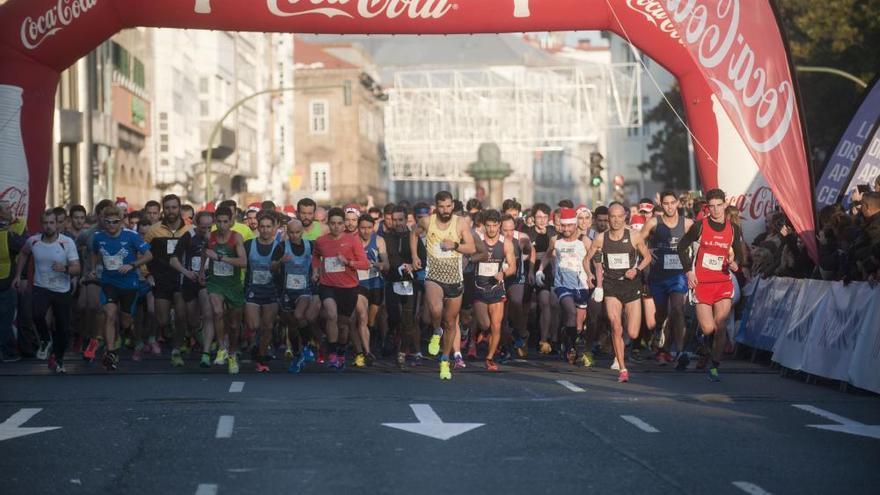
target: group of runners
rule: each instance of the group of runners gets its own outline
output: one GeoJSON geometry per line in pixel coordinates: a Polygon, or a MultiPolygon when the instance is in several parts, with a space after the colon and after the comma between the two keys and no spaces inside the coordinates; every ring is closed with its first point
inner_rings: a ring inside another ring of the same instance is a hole
{"type": "Polygon", "coordinates": [[[223,201],[212,211],[195,212],[171,194],[135,213],[106,199],[95,207],[93,226],[86,228],[87,211],[82,207],[48,210],[42,217],[42,231],[26,239],[15,267],[15,285],[31,281],[34,319],[42,343],[37,354],[58,374],[65,373],[64,356],[81,352],[84,360],[98,359],[109,371],[119,368],[119,351],[130,347],[133,362],[170,349],[171,365],[181,367],[194,349],[202,367],[225,366],[230,374],[239,373],[242,356],[249,356],[257,372],[268,372],[271,359],[288,359],[290,373],[299,373],[313,362],[340,370],[369,365],[385,357],[402,369],[425,365],[426,358],[437,358],[440,379],[446,380],[480,356],[486,370],[495,371],[509,358],[526,358],[530,352],[561,357],[573,366],[593,367],[601,348],[609,349],[620,383],[631,379],[626,364],[650,350],[657,362],[687,369],[692,353],[686,352],[685,307],[691,301],[706,351],[700,364],[716,382],[721,356],[728,342],[726,328],[734,294],[734,276],[742,261],[742,234],[737,224],[727,218],[725,193],[716,189],[706,192],[707,213],[685,219],[676,193],[661,192],[658,203],[645,199],[631,211],[618,202],[591,210],[562,200],[556,208],[538,203],[525,213],[515,200],[506,200],[500,210],[484,209],[473,199],[465,205],[444,190],[435,195],[434,204],[390,204],[381,209],[350,205],[325,209],[307,198],[281,212],[269,200],[240,212],[233,201],[223,201]],[[72,326],[77,338],[68,350],[72,326]]]}

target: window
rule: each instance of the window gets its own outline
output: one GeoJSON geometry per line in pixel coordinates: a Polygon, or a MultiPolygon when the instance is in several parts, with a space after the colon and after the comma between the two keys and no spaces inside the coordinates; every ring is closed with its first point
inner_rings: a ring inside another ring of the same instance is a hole
{"type": "Polygon", "coordinates": [[[199,91],[202,93],[208,93],[209,91],[209,79],[206,77],[202,76],[199,80],[199,91]]]}
{"type": "Polygon", "coordinates": [[[328,120],[329,120],[328,109],[328,104],[326,100],[311,100],[309,106],[310,134],[324,134],[328,132],[329,125],[328,120]]]}
{"type": "Polygon", "coordinates": [[[132,79],[135,85],[142,89],[146,88],[145,87],[145,82],[146,78],[145,71],[145,67],[142,61],[136,58],[132,57],[133,61],[132,72],[132,79]]]}
{"type": "Polygon", "coordinates": [[[209,114],[209,104],[207,100],[201,100],[200,103],[200,115],[203,117],[207,117],[209,114]]]}
{"type": "Polygon", "coordinates": [[[315,199],[329,199],[330,195],[330,168],[328,163],[312,163],[310,167],[310,183],[315,199]]]}

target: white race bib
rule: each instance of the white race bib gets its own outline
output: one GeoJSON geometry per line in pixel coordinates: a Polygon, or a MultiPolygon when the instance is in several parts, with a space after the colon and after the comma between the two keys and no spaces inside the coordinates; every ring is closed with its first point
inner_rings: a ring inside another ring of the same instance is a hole
{"type": "Polygon", "coordinates": [[[609,269],[613,269],[617,270],[622,269],[630,269],[630,258],[629,254],[623,253],[616,253],[612,254],[606,254],[609,269]]]}
{"type": "Polygon", "coordinates": [[[359,281],[363,281],[379,277],[379,272],[375,267],[371,266],[371,268],[367,270],[357,270],[358,277],[359,281]]]}
{"type": "Polygon", "coordinates": [[[286,277],[286,289],[291,290],[302,290],[306,289],[307,285],[306,276],[301,274],[288,274],[286,277]]]}
{"type": "Polygon", "coordinates": [[[191,270],[195,272],[199,271],[201,268],[201,258],[197,256],[191,258],[191,270]]]}
{"type": "Polygon", "coordinates": [[[345,266],[338,257],[332,257],[330,258],[325,258],[324,263],[325,273],[339,273],[345,271],[345,266]]]}
{"type": "Polygon", "coordinates": [[[103,255],[103,266],[105,270],[112,271],[118,271],[119,269],[124,263],[123,255],[119,254],[115,255],[103,255]]]}
{"type": "Polygon", "coordinates": [[[174,254],[179,239],[168,239],[166,242],[166,254],[170,254],[168,255],[174,254]]]}
{"type": "Polygon", "coordinates": [[[408,281],[403,281],[399,282],[395,282],[393,285],[393,291],[398,295],[405,296],[409,296],[413,294],[413,284],[408,281]]]}
{"type": "Polygon", "coordinates": [[[213,263],[213,274],[217,276],[232,276],[234,272],[234,268],[231,264],[224,262],[217,261],[213,263]]]}
{"type": "Polygon", "coordinates": [[[453,250],[446,251],[442,249],[440,241],[434,245],[433,255],[437,258],[450,258],[454,257],[456,252],[453,250]]]}
{"type": "Polygon", "coordinates": [[[714,255],[704,254],[702,258],[702,267],[708,270],[713,271],[721,271],[723,267],[724,260],[724,256],[718,255],[714,255]]]}
{"type": "Polygon", "coordinates": [[[677,254],[665,254],[663,260],[663,265],[664,269],[669,270],[679,270],[683,269],[680,258],[677,254]]]}
{"type": "Polygon", "coordinates": [[[494,277],[498,272],[498,263],[481,262],[478,266],[478,275],[482,277],[494,277]]]}
{"type": "Polygon", "coordinates": [[[270,271],[266,270],[252,270],[252,283],[256,285],[268,285],[271,281],[271,275],[270,271]]]}
{"type": "Polygon", "coordinates": [[[579,271],[582,267],[582,260],[578,260],[576,256],[564,256],[560,261],[560,267],[567,271],[579,271]]]}

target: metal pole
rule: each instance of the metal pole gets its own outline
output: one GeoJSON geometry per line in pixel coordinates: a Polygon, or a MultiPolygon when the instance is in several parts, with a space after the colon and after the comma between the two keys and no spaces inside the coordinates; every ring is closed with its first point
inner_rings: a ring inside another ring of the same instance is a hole
{"type": "Polygon", "coordinates": [[[690,190],[693,191],[697,190],[697,179],[695,162],[693,141],[690,135],[687,138],[688,152],[689,172],[689,176],[690,190]]]}

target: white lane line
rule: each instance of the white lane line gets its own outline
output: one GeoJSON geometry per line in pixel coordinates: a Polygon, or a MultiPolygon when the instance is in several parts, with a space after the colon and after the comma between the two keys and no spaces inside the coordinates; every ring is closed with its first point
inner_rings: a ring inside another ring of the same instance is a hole
{"type": "Polygon", "coordinates": [[[753,495],[772,495],[767,491],[755,484],[743,481],[736,481],[731,483],[744,492],[753,495]]]}
{"type": "Polygon", "coordinates": [[[229,415],[225,415],[220,417],[218,423],[216,431],[216,438],[231,438],[233,430],[234,424],[234,416],[229,415]]]}
{"type": "Polygon", "coordinates": [[[792,406],[805,411],[825,418],[843,425],[849,425],[860,424],[849,419],[811,405],[799,404],[792,404],[792,406]]]}
{"type": "Polygon", "coordinates": [[[578,386],[567,380],[556,380],[557,383],[563,386],[569,390],[573,392],[585,392],[585,389],[582,388],[578,386]]]}
{"type": "Polygon", "coordinates": [[[195,493],[195,495],[216,495],[218,490],[218,485],[214,484],[199,484],[195,493]]]}
{"type": "Polygon", "coordinates": [[[635,426],[641,430],[645,432],[652,433],[658,433],[659,430],[637,417],[629,415],[621,415],[622,419],[635,426]]]}
{"type": "Polygon", "coordinates": [[[242,392],[245,382],[241,381],[233,381],[230,386],[229,389],[229,393],[238,393],[242,392]]]}

